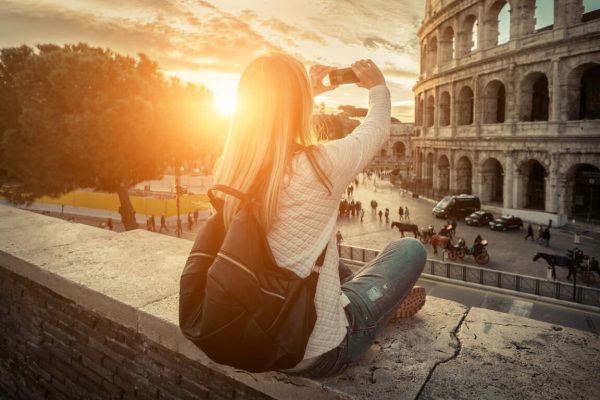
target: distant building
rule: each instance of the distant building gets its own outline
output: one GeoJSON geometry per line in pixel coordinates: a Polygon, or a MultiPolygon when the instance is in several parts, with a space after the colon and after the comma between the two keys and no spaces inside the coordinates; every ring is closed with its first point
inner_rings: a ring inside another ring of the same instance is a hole
{"type": "Polygon", "coordinates": [[[546,221],[550,218],[561,225],[569,218],[600,220],[600,10],[584,10],[583,0],[478,0],[427,0],[424,21],[418,32],[421,49],[421,69],[419,79],[415,86],[416,122],[412,141],[414,178],[432,189],[437,197],[450,193],[472,193],[507,212],[528,216],[531,220],[546,221]]]}
{"type": "Polygon", "coordinates": [[[399,123],[393,122],[391,126],[391,132],[390,137],[377,155],[370,164],[370,168],[375,168],[392,169],[399,168],[401,173],[404,177],[408,176],[408,171],[412,163],[411,158],[412,152],[411,139],[414,129],[414,123],[399,123]]]}

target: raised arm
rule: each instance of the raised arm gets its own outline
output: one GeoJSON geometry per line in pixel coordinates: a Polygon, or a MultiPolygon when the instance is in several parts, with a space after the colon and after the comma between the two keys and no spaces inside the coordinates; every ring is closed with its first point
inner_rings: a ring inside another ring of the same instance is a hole
{"type": "Polygon", "coordinates": [[[326,143],[324,147],[331,164],[328,172],[333,185],[334,193],[341,193],[355,176],[367,166],[389,137],[390,132],[391,103],[389,90],[385,84],[385,80],[379,68],[370,60],[361,60],[351,65],[360,81],[357,85],[369,89],[369,110],[363,122],[350,134],[344,138],[326,143]]]}

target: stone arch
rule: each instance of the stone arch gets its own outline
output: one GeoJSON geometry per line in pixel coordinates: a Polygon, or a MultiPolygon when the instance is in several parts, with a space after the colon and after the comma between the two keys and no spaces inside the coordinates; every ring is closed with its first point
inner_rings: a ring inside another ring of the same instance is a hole
{"type": "Polygon", "coordinates": [[[484,92],[483,123],[489,124],[494,123],[502,123],[505,121],[506,109],[506,93],[504,84],[498,80],[493,80],[486,85],[484,92]]]}
{"type": "Polygon", "coordinates": [[[432,152],[428,152],[426,159],[426,165],[425,178],[430,185],[433,183],[433,179],[434,161],[434,155],[432,152]]]}
{"type": "Polygon", "coordinates": [[[568,102],[568,120],[600,119],[600,64],[592,62],[580,65],[572,70],[568,76],[568,92],[567,96],[568,102]]]}
{"type": "Polygon", "coordinates": [[[451,121],[451,100],[450,95],[448,91],[445,91],[441,93],[439,101],[439,109],[440,117],[439,115],[440,121],[439,119],[440,126],[446,126],[450,125],[451,121]]]}
{"type": "Polygon", "coordinates": [[[538,32],[548,30],[553,28],[555,16],[554,12],[555,10],[555,0],[526,0],[527,13],[533,13],[533,21],[530,17],[527,21],[534,25],[527,28],[525,33],[538,32]]]}
{"type": "Polygon", "coordinates": [[[427,98],[426,113],[426,127],[431,127],[434,125],[435,109],[435,100],[433,95],[429,95],[427,98]]]}
{"type": "Polygon", "coordinates": [[[541,210],[545,210],[545,177],[547,176],[547,172],[543,165],[536,159],[529,159],[521,164],[519,169],[523,180],[524,198],[524,208],[541,210]]]}
{"type": "Polygon", "coordinates": [[[456,117],[457,125],[470,125],[473,123],[474,105],[474,96],[473,91],[467,84],[461,88],[458,95],[456,111],[457,111],[456,117]]]}
{"type": "Polygon", "coordinates": [[[456,173],[456,178],[457,190],[459,194],[472,194],[472,164],[470,160],[467,156],[463,156],[458,159],[455,167],[456,173]]]}
{"type": "Polygon", "coordinates": [[[520,121],[547,121],[549,113],[549,101],[548,80],[546,75],[541,72],[532,72],[525,76],[520,85],[520,97],[521,101],[520,108],[520,121]]]}
{"type": "Polygon", "coordinates": [[[455,58],[455,39],[454,30],[451,26],[447,26],[443,31],[442,36],[440,42],[440,47],[441,51],[440,55],[441,59],[439,63],[444,64],[449,62],[455,58]]]}
{"type": "Polygon", "coordinates": [[[438,160],[438,177],[437,188],[440,194],[444,195],[449,192],[450,184],[449,186],[450,180],[450,165],[448,157],[445,155],[441,155],[438,160]]]}
{"type": "Polygon", "coordinates": [[[461,50],[461,55],[464,56],[468,55],[479,47],[478,38],[479,23],[477,17],[473,14],[469,14],[464,18],[460,28],[460,32],[459,39],[460,41],[459,46],[461,50]]]}
{"type": "Polygon", "coordinates": [[[481,200],[485,202],[496,202],[503,203],[503,198],[504,174],[504,169],[501,163],[496,158],[490,157],[482,164],[481,172],[482,184],[481,200]]]}
{"type": "Polygon", "coordinates": [[[397,160],[401,159],[405,157],[406,147],[405,145],[402,141],[398,141],[393,144],[393,153],[394,155],[397,160]]]}
{"type": "Polygon", "coordinates": [[[511,17],[511,4],[506,0],[498,0],[491,5],[486,13],[487,19],[485,22],[485,33],[484,31],[485,48],[490,48],[494,46],[508,42],[511,36],[510,32],[511,26],[510,15],[511,17]]]}
{"type": "Polygon", "coordinates": [[[429,43],[428,56],[429,60],[428,65],[428,69],[431,70],[437,66],[437,55],[438,47],[437,38],[435,35],[430,38],[429,43]]]}
{"type": "Polygon", "coordinates": [[[569,213],[569,218],[589,220],[596,220],[600,219],[600,168],[592,164],[582,163],[578,163],[572,165],[565,174],[566,180],[565,197],[566,205],[565,209],[569,213]]]}
{"type": "Polygon", "coordinates": [[[419,96],[418,102],[417,105],[417,114],[416,118],[417,126],[423,126],[423,119],[424,105],[424,101],[422,96],[419,96]]]}

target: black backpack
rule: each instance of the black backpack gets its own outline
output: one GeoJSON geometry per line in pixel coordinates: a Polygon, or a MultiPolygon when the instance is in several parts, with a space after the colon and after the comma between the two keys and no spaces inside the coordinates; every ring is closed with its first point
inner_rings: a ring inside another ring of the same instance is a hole
{"type": "Polygon", "coordinates": [[[180,328],[182,333],[214,361],[252,372],[260,372],[292,368],[303,359],[307,343],[316,321],[314,298],[320,268],[323,263],[326,249],[321,253],[310,275],[303,279],[290,270],[278,267],[269,246],[266,235],[256,217],[255,205],[245,194],[226,186],[214,185],[208,192],[211,203],[217,212],[202,224],[182,274],[180,282],[179,317],[180,328]],[[239,198],[242,202],[239,209],[227,232],[224,226],[222,212],[223,200],[214,197],[214,190],[239,198]]]}

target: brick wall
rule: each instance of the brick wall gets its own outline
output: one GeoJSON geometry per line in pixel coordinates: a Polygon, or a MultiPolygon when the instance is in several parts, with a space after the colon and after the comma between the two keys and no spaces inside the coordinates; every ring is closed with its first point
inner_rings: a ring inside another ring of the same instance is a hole
{"type": "Polygon", "coordinates": [[[88,310],[44,287],[30,280],[15,274],[0,266],[0,397],[25,399],[69,399],[74,398],[97,399],[188,399],[265,399],[270,397],[164,347],[133,330],[122,326],[88,310]]]}

